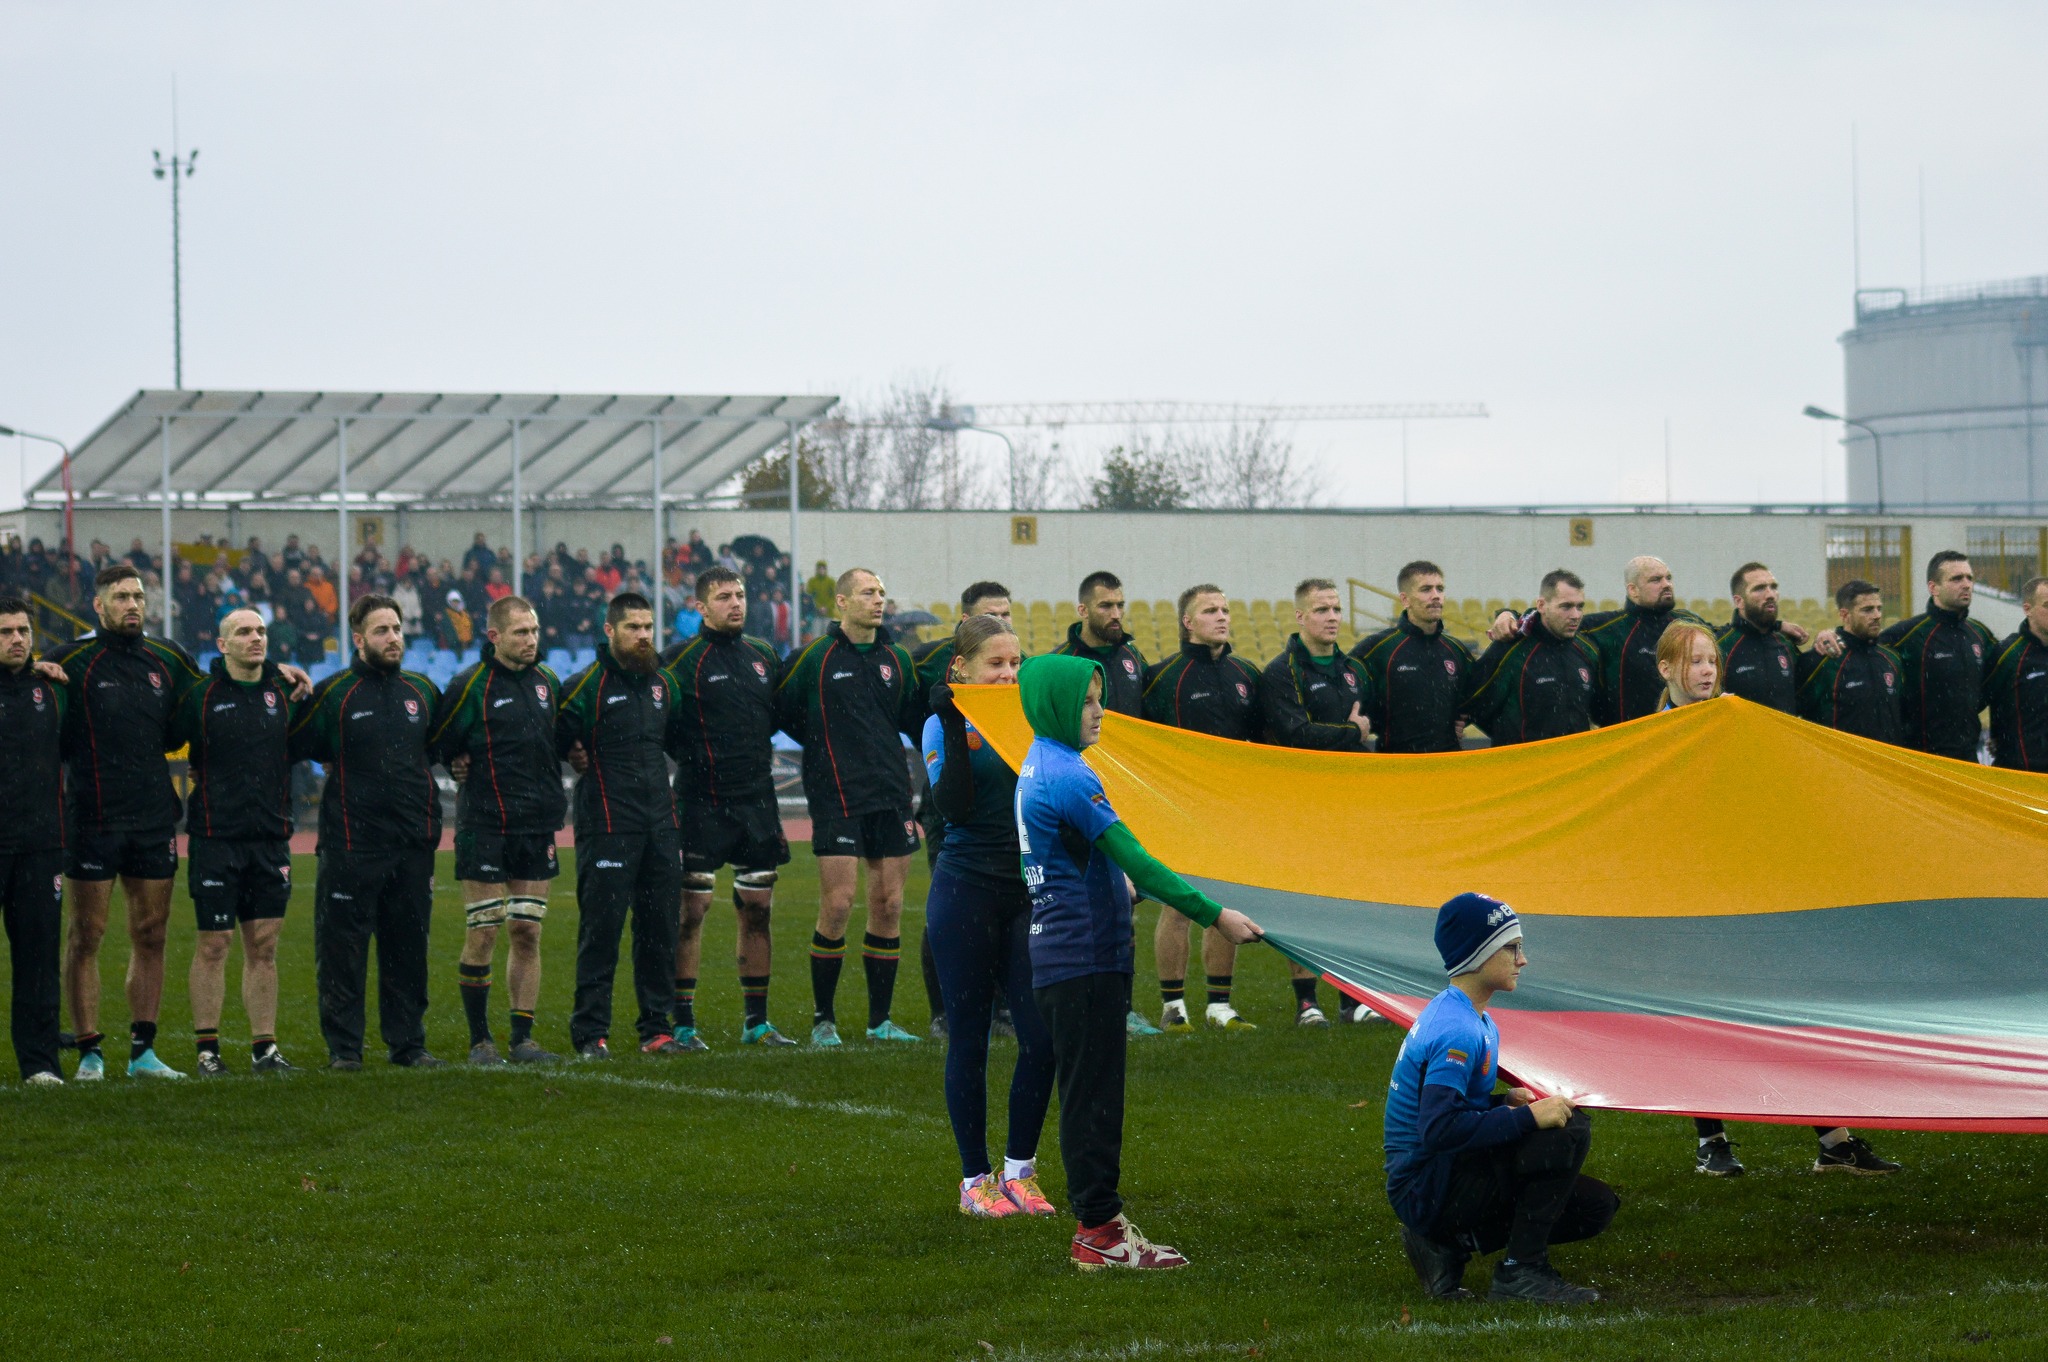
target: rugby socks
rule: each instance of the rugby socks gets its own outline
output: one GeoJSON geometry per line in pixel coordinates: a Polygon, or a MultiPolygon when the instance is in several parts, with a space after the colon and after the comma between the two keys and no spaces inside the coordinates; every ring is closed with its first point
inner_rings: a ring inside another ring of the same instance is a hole
{"type": "Polygon", "coordinates": [[[835,1004],[836,990],[843,965],[846,943],[845,938],[829,938],[815,931],[811,947],[811,971],[814,995],[814,1024],[836,1020],[835,1004]]]}
{"type": "Polygon", "coordinates": [[[1233,975],[1207,975],[1206,979],[1207,985],[1207,1003],[1212,1005],[1229,1003],[1232,987],[1233,975]]]}
{"type": "Polygon", "coordinates": [[[472,1046],[489,1042],[492,1038],[488,1018],[488,1008],[492,968],[489,963],[480,964],[458,963],[460,991],[470,1030],[470,1042],[472,1046]]]}
{"type": "Polygon", "coordinates": [[[1184,1003],[1184,979],[1172,979],[1160,978],[1160,991],[1163,1004],[1168,1005],[1184,1003]]]}
{"type": "Polygon", "coordinates": [[[1017,1159],[1006,1157],[1004,1160],[1002,1180],[1007,1182],[1035,1176],[1035,1158],[1017,1159]]]}
{"type": "Polygon", "coordinates": [[[739,981],[742,988],[745,1026],[750,1027],[765,1025],[768,1019],[768,1000],[770,976],[741,976],[739,981]]]}
{"type": "Polygon", "coordinates": [[[883,937],[864,932],[863,945],[863,962],[869,994],[869,1028],[876,1027],[889,1018],[892,1008],[895,983],[900,964],[900,937],[883,937]]]}
{"type": "Polygon", "coordinates": [[[1297,1011],[1304,1011],[1317,1005],[1316,989],[1317,979],[1311,978],[1296,978],[1292,982],[1297,1002],[1297,1011]]]}
{"type": "Polygon", "coordinates": [[[76,1047],[82,1057],[87,1054],[101,1053],[103,1038],[103,1033],[95,1031],[78,1034],[75,1038],[76,1047]]]}
{"type": "Polygon", "coordinates": [[[139,1060],[143,1054],[153,1049],[158,1027],[155,1021],[133,1021],[131,1025],[131,1044],[130,1061],[139,1060]]]}
{"type": "Polygon", "coordinates": [[[277,1048],[274,1035],[265,1034],[252,1037],[252,1059],[258,1061],[263,1059],[277,1048]]]}
{"type": "Polygon", "coordinates": [[[200,1028],[195,1030],[196,1049],[201,1055],[210,1053],[217,1057],[220,1051],[219,1028],[200,1028]]]}
{"type": "Polygon", "coordinates": [[[510,1045],[514,1048],[531,1040],[535,1013],[531,1010],[513,1009],[510,1014],[510,1045]]]}
{"type": "Polygon", "coordinates": [[[675,1001],[673,1011],[673,1021],[677,1030],[695,1029],[694,1007],[694,996],[697,980],[693,977],[675,979],[675,1001]]]}
{"type": "Polygon", "coordinates": [[[1833,1149],[1850,1138],[1850,1131],[1845,1127],[1837,1127],[1819,1135],[1820,1146],[1824,1149],[1833,1149]]]}

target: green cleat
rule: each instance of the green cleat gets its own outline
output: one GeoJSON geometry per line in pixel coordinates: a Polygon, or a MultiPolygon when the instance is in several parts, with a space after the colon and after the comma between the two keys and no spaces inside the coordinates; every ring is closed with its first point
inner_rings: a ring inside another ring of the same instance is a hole
{"type": "Polygon", "coordinates": [[[822,1021],[814,1024],[811,1034],[811,1044],[815,1047],[838,1047],[842,1042],[835,1023],[830,1021],[822,1021]]]}
{"type": "Polygon", "coordinates": [[[696,1027],[678,1028],[673,1034],[673,1039],[678,1052],[691,1053],[708,1051],[711,1047],[699,1036],[696,1027]]]}
{"type": "Polygon", "coordinates": [[[1138,1038],[1157,1036],[1163,1034],[1160,1028],[1154,1026],[1143,1016],[1134,1010],[1127,1012],[1126,1023],[1126,1032],[1129,1037],[1138,1038]]]}
{"type": "Polygon", "coordinates": [[[771,1023],[764,1022],[746,1027],[742,1034],[741,1043],[745,1045],[761,1045],[771,1047],[793,1047],[798,1043],[781,1034],[771,1023]]]}
{"type": "Polygon", "coordinates": [[[152,1047],[144,1050],[142,1054],[129,1062],[127,1070],[128,1077],[170,1080],[183,1079],[187,1075],[172,1068],[157,1057],[152,1047]]]}
{"type": "Polygon", "coordinates": [[[879,1025],[868,1028],[866,1034],[868,1039],[875,1041],[906,1043],[920,1043],[922,1038],[905,1030],[886,1017],[879,1025]]]}

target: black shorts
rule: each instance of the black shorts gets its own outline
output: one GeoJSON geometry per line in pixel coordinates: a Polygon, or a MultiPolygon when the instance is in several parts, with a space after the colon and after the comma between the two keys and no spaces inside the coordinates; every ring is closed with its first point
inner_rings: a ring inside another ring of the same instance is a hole
{"type": "Polygon", "coordinates": [[[229,931],[239,922],[284,917],[291,893],[291,864],[288,840],[235,840],[194,836],[189,842],[188,885],[200,931],[229,931]]]}
{"type": "Polygon", "coordinates": [[[684,867],[687,873],[706,874],[729,864],[740,872],[771,871],[789,862],[790,854],[777,803],[771,798],[755,803],[724,805],[683,805],[680,811],[684,841],[684,867]]]}
{"type": "Polygon", "coordinates": [[[865,859],[884,859],[910,856],[919,847],[919,830],[911,810],[906,807],[897,810],[877,811],[845,818],[814,818],[812,844],[814,856],[853,856],[865,859]]]}
{"type": "Polygon", "coordinates": [[[501,834],[479,830],[458,830],[454,839],[455,875],[458,880],[486,884],[501,884],[513,881],[542,881],[554,879],[558,872],[556,844],[552,834],[501,834]]]}
{"type": "Polygon", "coordinates": [[[68,852],[66,875],[78,881],[110,881],[122,876],[148,880],[174,879],[178,861],[174,826],[167,825],[160,829],[143,832],[74,833],[68,852]]]}

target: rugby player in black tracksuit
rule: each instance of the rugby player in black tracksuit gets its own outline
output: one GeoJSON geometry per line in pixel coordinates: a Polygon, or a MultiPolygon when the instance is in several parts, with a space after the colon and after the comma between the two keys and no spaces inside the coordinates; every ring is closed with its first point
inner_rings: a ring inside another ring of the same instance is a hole
{"type": "Polygon", "coordinates": [[[1460,729],[1476,678],[1476,665],[1468,647],[1443,629],[1444,583],[1442,571],[1433,563],[1419,560],[1403,566],[1396,579],[1402,610],[1391,626],[1359,641],[1350,654],[1361,664],[1366,694],[1364,712],[1377,736],[1377,750],[1384,753],[1456,752],[1463,748],[1460,729]]]}
{"type": "MultiPolygon", "coordinates": [[[[1182,592],[1178,605],[1181,646],[1177,653],[1145,671],[1144,718],[1224,738],[1256,743],[1261,735],[1257,669],[1231,653],[1229,603],[1219,587],[1203,583],[1182,592]]],[[[1168,1031],[1190,1030],[1184,997],[1191,920],[1162,905],[1155,931],[1155,950],[1162,1001],[1161,1028],[1168,1031]]],[[[1236,947],[1213,928],[1202,935],[1208,1003],[1204,1014],[1209,1025],[1222,1029],[1250,1028],[1230,1004],[1236,947]]]]}
{"type": "Polygon", "coordinates": [[[77,1079],[98,1080],[105,1071],[99,1030],[99,946],[106,924],[114,879],[122,880],[131,946],[125,987],[131,1015],[129,1075],[172,1079],[183,1076],[157,1058],[154,1047],[164,974],[164,942],[177,859],[176,826],[180,811],[166,756],[172,710],[185,687],[201,679],[195,663],[180,645],[143,634],[144,588],[136,569],[125,563],[103,568],[95,581],[100,632],[55,650],[48,658],[67,675],[66,721],[68,854],[72,923],[64,958],[65,979],[80,1056],[77,1079]]]}
{"type": "Polygon", "coordinates": [[[1788,633],[1779,620],[1779,587],[1772,573],[1763,564],[1751,563],[1737,569],[1730,583],[1735,607],[1730,623],[1715,634],[1722,657],[1722,687],[1724,692],[1787,714],[1797,713],[1797,694],[1802,665],[1799,640],[1788,633]]]}
{"type": "Polygon", "coordinates": [[[1516,636],[1495,641],[1477,663],[1470,709],[1474,721],[1486,731],[1495,747],[1545,740],[1589,731],[1600,703],[1599,655],[1577,635],[1583,616],[1583,585],[1577,576],[1560,569],[1545,575],[1538,606],[1516,636]]]}
{"type": "Polygon", "coordinates": [[[683,867],[681,838],[664,750],[675,708],[672,679],[660,667],[653,645],[652,605],[638,593],[621,593],[610,601],[596,662],[566,683],[557,721],[557,751],[581,767],[573,798],[579,920],[576,991],[570,1034],[579,1056],[606,1060],[620,940],[629,912],[633,923],[632,966],[638,1009],[636,1028],[643,1053],[681,1053],[670,1029],[683,867]]]}
{"type": "MultiPolygon", "coordinates": [[[[955,651],[955,639],[950,631],[942,637],[922,643],[910,651],[917,670],[917,694],[927,716],[931,713],[929,699],[933,686],[947,681],[955,651]]],[[[961,592],[961,619],[980,614],[996,615],[1008,623],[1013,619],[1009,588],[996,581],[977,581],[961,592]]],[[[921,768],[916,779],[919,790],[916,818],[924,838],[928,870],[935,868],[944,836],[945,821],[935,806],[928,777],[921,768]]],[[[929,932],[921,937],[920,960],[931,1020],[928,1032],[934,1040],[945,1036],[946,1010],[929,932]]],[[[999,1002],[994,1026],[999,1034],[1013,1035],[1006,1003],[999,1002]]]]}
{"type": "Polygon", "coordinates": [[[826,634],[789,659],[777,687],[778,717],[783,730],[803,745],[803,783],[813,823],[813,853],[819,860],[820,912],[811,950],[814,1002],[813,1045],[839,1045],[835,1000],[860,861],[867,864],[869,903],[863,946],[870,1039],[893,1042],[918,1040],[889,1017],[900,953],[902,894],[908,859],[919,842],[903,736],[917,734],[925,709],[910,655],[880,623],[887,594],[877,574],[855,567],[837,579],[839,618],[826,634]]]}
{"type": "Polygon", "coordinates": [[[277,995],[276,950],[291,892],[290,838],[294,829],[289,748],[292,711],[289,685],[267,657],[267,625],[255,609],[237,609],[221,619],[217,638],[222,651],[206,679],[188,689],[172,720],[172,741],[188,748],[190,790],[186,806],[190,894],[197,914],[197,934],[189,984],[200,1077],[227,1075],[219,1043],[226,965],[236,926],[240,923],[244,955],[242,996],[251,1031],[253,1073],[292,1071],[275,1042],[277,995]]]}
{"type": "Polygon", "coordinates": [[[23,1080],[39,1085],[62,1083],[59,1065],[61,919],[65,846],[63,807],[62,729],[67,693],[63,686],[38,673],[31,659],[33,630],[28,602],[15,596],[0,597],[0,742],[7,755],[0,772],[0,900],[11,957],[11,1038],[23,1080]]]}
{"type": "Polygon", "coordinates": [[[427,738],[439,695],[427,677],[400,669],[404,645],[401,610],[392,598],[373,594],[356,599],[348,612],[355,657],[349,668],[324,680],[293,721],[291,757],[322,762],[327,771],[321,802],[314,928],[321,1025],[333,1069],[356,1070],[362,1064],[369,940],[374,934],[378,961],[380,1031],[393,1064],[434,1068],[442,1063],[426,1050],[424,1016],[428,1001],[428,942],[433,896],[434,856],[441,834],[440,796],[432,774],[427,738]]]}
{"type": "Polygon", "coordinates": [[[553,1063],[560,1057],[541,1047],[532,1035],[540,986],[540,942],[551,883],[558,871],[556,839],[567,809],[555,732],[562,682],[539,658],[540,626],[537,613],[525,598],[507,595],[489,606],[480,661],[451,678],[428,736],[434,755],[459,780],[454,870],[464,896],[466,932],[457,974],[470,1032],[470,1063],[481,1065],[503,1064],[488,1021],[492,966],[499,927],[508,924],[509,1060],[515,1063],[553,1063]]]}
{"type": "Polygon", "coordinates": [[[1682,621],[1712,627],[1690,611],[1677,607],[1672,572],[1661,560],[1645,556],[1630,560],[1625,569],[1626,602],[1621,610],[1586,614],[1577,639],[1598,657],[1594,721],[1603,727],[1656,712],[1664,699],[1664,684],[1655,659],[1662,634],[1671,623],[1682,621]]]}
{"type": "Polygon", "coordinates": [[[1879,641],[1883,599],[1875,584],[1853,580],[1837,590],[1836,599],[1843,623],[1837,635],[1841,646],[1836,656],[1826,656],[1818,650],[1802,655],[1797,705],[1800,716],[1824,726],[1893,745],[1905,745],[1905,728],[1902,704],[1904,667],[1898,655],[1879,641]]]}
{"type": "MultiPolygon", "coordinates": [[[[1335,582],[1313,578],[1301,582],[1293,593],[1298,631],[1261,674],[1258,693],[1265,743],[1321,751],[1364,752],[1372,730],[1363,713],[1364,677],[1360,665],[1335,647],[1344,614],[1335,582]]],[[[1298,1026],[1328,1026],[1316,996],[1316,972],[1290,962],[1298,1026]]]]}
{"type": "MultiPolygon", "coordinates": [[[[1054,652],[1059,655],[1079,656],[1099,663],[1104,680],[1103,709],[1134,718],[1144,718],[1143,685],[1146,660],[1124,631],[1125,595],[1120,578],[1104,569],[1085,576],[1077,591],[1076,609],[1080,618],[1068,628],[1066,640],[1054,652]]],[[[1133,1007],[1126,1006],[1126,1032],[1132,1038],[1159,1035],[1159,1029],[1133,1007]]],[[[1134,958],[1136,924],[1132,923],[1134,958]]]]}
{"type": "Polygon", "coordinates": [[[1925,613],[1890,626],[1878,640],[1898,654],[1903,665],[1902,705],[1907,747],[1972,763],[1979,761],[1980,713],[1984,706],[1984,682],[1999,646],[1995,634],[1969,615],[1975,581],[1967,557],[1952,550],[1935,554],[1928,567],[1929,599],[1925,613]]]}
{"type": "Polygon", "coordinates": [[[2026,616],[2019,630],[2000,644],[1984,688],[1991,715],[1991,744],[1995,765],[2003,768],[2036,771],[2048,770],[2048,579],[2035,578],[2024,586],[2021,597],[2026,616]]]}
{"type": "Polygon", "coordinates": [[[699,1036],[693,1007],[701,952],[701,929],[721,866],[733,866],[733,901],[739,924],[737,955],[744,1011],[742,1044],[793,1046],[768,1020],[773,887],[790,856],[774,784],[772,739],[777,727],[774,690],[781,663],[771,643],[743,633],[747,602],[744,579],[736,572],[713,566],[696,580],[704,618],[698,634],[672,648],[663,658],[677,698],[666,741],[676,764],[675,791],[682,824],[684,857],[680,928],[675,959],[675,1040],[686,1049],[708,1048],[699,1036]]]}

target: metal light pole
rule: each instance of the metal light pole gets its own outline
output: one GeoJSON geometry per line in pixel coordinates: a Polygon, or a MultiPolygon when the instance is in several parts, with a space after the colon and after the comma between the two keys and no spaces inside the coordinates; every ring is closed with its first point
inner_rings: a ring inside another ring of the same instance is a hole
{"type": "Polygon", "coordinates": [[[44,442],[58,446],[62,455],[62,478],[65,494],[65,539],[67,547],[67,566],[72,577],[71,585],[74,597],[76,593],[76,562],[73,514],[73,494],[71,476],[71,449],[66,443],[54,437],[16,428],[0,425],[0,437],[13,437],[44,442]]]}
{"type": "Polygon", "coordinates": [[[174,388],[182,390],[181,224],[180,180],[194,174],[197,150],[187,153],[181,158],[179,154],[175,99],[174,95],[173,118],[173,155],[167,162],[160,151],[153,151],[155,166],[153,173],[158,180],[169,178],[172,190],[174,366],[174,388]]]}
{"type": "Polygon", "coordinates": [[[1886,503],[1884,485],[1881,435],[1875,428],[1865,422],[1829,412],[1816,406],[1808,405],[1802,413],[1811,419],[1833,421],[1839,421],[1848,426],[1854,426],[1867,432],[1873,441],[1877,490],[1877,514],[1886,514],[1886,503]]]}
{"type": "Polygon", "coordinates": [[[964,430],[993,435],[1002,440],[1006,447],[1008,475],[1008,508],[1013,511],[1018,509],[1014,444],[1008,436],[999,430],[975,424],[976,410],[972,407],[945,408],[939,415],[927,419],[922,427],[933,431],[950,433],[964,430]]]}

